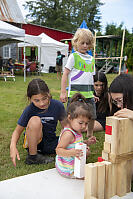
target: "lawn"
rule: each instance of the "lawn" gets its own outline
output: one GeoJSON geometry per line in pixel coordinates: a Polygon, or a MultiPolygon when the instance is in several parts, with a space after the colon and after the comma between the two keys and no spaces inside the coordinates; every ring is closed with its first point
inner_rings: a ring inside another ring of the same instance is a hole
{"type": "MultiPolygon", "coordinates": [[[[14,129],[16,127],[17,121],[21,114],[23,110],[28,104],[28,102],[26,96],[26,91],[28,83],[34,78],[41,78],[46,81],[47,84],[50,89],[52,96],[55,99],[59,99],[60,91],[60,81],[56,79],[56,75],[55,73],[52,73],[48,74],[44,74],[41,76],[29,76],[26,78],[26,82],[24,82],[23,76],[16,76],[16,81],[9,80],[6,82],[1,79],[0,80],[0,88],[1,92],[0,101],[0,143],[1,141],[0,148],[1,153],[0,160],[0,181],[8,179],[15,177],[24,175],[52,168],[54,167],[54,163],[51,163],[47,165],[27,165],[24,163],[27,153],[23,148],[22,145],[23,141],[23,137],[22,135],[20,139],[17,148],[18,148],[21,160],[16,162],[18,163],[17,164],[16,169],[13,165],[10,159],[10,150],[9,152],[10,142],[11,136],[14,129]]],[[[97,143],[91,147],[91,154],[87,160],[87,162],[96,162],[98,156],[101,156],[101,152],[103,148],[104,136],[104,132],[98,132],[94,134],[97,138],[97,143]]],[[[107,77],[109,84],[113,80],[116,75],[114,74],[108,74],[107,77]]],[[[58,124],[57,131],[58,136],[60,132],[60,127],[58,124]]]]}

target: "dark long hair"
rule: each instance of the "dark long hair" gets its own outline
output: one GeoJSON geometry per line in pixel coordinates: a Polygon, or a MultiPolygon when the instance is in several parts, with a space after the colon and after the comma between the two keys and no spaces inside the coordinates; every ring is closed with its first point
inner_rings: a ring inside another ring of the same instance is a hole
{"type": "Polygon", "coordinates": [[[127,108],[131,110],[133,110],[133,76],[128,74],[121,74],[115,78],[110,85],[109,89],[109,93],[122,93],[123,95],[123,108],[127,108]]]}
{"type": "MultiPolygon", "coordinates": [[[[103,83],[104,86],[103,87],[102,93],[101,94],[99,103],[98,108],[98,110],[96,111],[101,112],[106,112],[109,106],[108,101],[108,82],[106,76],[103,72],[96,72],[96,74],[94,76],[94,83],[98,81],[103,83]]],[[[96,96],[95,90],[94,93],[96,96]]]]}

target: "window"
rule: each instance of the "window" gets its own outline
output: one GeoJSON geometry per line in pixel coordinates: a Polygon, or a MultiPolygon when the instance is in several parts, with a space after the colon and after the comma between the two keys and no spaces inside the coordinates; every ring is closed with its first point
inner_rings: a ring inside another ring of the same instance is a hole
{"type": "Polygon", "coordinates": [[[9,59],[11,56],[11,46],[9,45],[7,45],[3,47],[3,58],[5,59],[9,59]]]}

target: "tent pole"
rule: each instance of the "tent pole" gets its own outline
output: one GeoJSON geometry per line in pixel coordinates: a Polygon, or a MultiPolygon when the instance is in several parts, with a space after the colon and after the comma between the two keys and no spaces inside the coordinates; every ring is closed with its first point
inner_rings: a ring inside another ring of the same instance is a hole
{"type": "Polygon", "coordinates": [[[38,70],[40,76],[41,65],[40,60],[40,46],[38,46],[38,70]]]}
{"type": "Polygon", "coordinates": [[[96,33],[95,31],[94,42],[94,49],[93,56],[95,60],[95,56],[96,46],[96,33]]]}
{"type": "Polygon", "coordinates": [[[121,72],[122,59],[123,59],[122,55],[123,57],[123,52],[124,44],[125,32],[125,28],[123,31],[122,43],[121,50],[120,62],[119,69],[119,76],[121,72]]]}
{"type": "MultiPolygon", "coordinates": [[[[25,55],[25,45],[24,47],[24,82],[26,82],[26,68],[25,55]]],[[[25,44],[25,39],[24,42],[25,44]]]]}

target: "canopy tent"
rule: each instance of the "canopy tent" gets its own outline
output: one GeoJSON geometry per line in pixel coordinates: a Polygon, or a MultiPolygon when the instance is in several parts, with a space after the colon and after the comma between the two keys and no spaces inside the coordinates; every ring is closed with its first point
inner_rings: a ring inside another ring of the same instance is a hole
{"type": "Polygon", "coordinates": [[[25,39],[25,42],[27,43],[19,43],[18,46],[20,47],[29,46],[33,47],[34,46],[40,47],[40,54],[38,50],[38,57],[40,57],[40,63],[43,67],[41,72],[47,73],[49,72],[49,68],[50,66],[54,66],[56,65],[56,61],[57,51],[62,51],[60,52],[66,56],[63,60],[63,64],[64,66],[67,60],[68,51],[69,45],[67,44],[62,43],[53,39],[44,33],[43,33],[38,36],[33,36],[33,41],[31,38],[30,40],[30,36],[32,38],[31,34],[28,39],[27,35],[26,34],[27,39],[25,39]],[[40,42],[41,40],[41,44],[40,42]]]}
{"type": "Polygon", "coordinates": [[[66,56],[63,60],[63,65],[65,65],[67,60],[68,55],[68,51],[69,45],[55,40],[44,33],[43,33],[38,36],[42,38],[41,43],[41,64],[45,65],[44,66],[42,70],[42,72],[46,73],[49,72],[49,67],[52,66],[56,66],[56,63],[57,51],[62,51],[60,52],[66,56]]]}
{"type": "Polygon", "coordinates": [[[25,35],[25,30],[18,28],[12,25],[0,20],[0,46],[3,46],[7,44],[15,42],[20,37],[24,37],[25,35]]]}
{"type": "MultiPolygon", "coordinates": [[[[40,37],[26,34],[25,35],[24,39],[23,36],[21,39],[21,37],[17,39],[21,42],[19,44],[18,42],[18,47],[25,47],[23,48],[28,47],[34,47],[32,46],[36,47],[34,46],[38,47],[38,62],[40,62],[40,52],[41,42],[41,38],[40,37]]],[[[24,51],[25,53],[25,48],[24,51]]]]}
{"type": "Polygon", "coordinates": [[[25,34],[25,37],[22,37],[21,39],[21,37],[17,39],[21,42],[20,43],[19,42],[18,47],[24,47],[24,45],[27,46],[39,46],[40,48],[41,44],[41,38],[38,36],[36,36],[25,34]],[[22,42],[20,41],[24,41],[22,42]]]}
{"type": "MultiPolygon", "coordinates": [[[[25,30],[22,29],[12,25],[0,20],[0,47],[1,47],[8,44],[13,43],[19,42],[18,38],[20,37],[23,38],[25,37],[25,30]]],[[[25,71],[24,73],[24,82],[25,80],[25,71]]]]}

